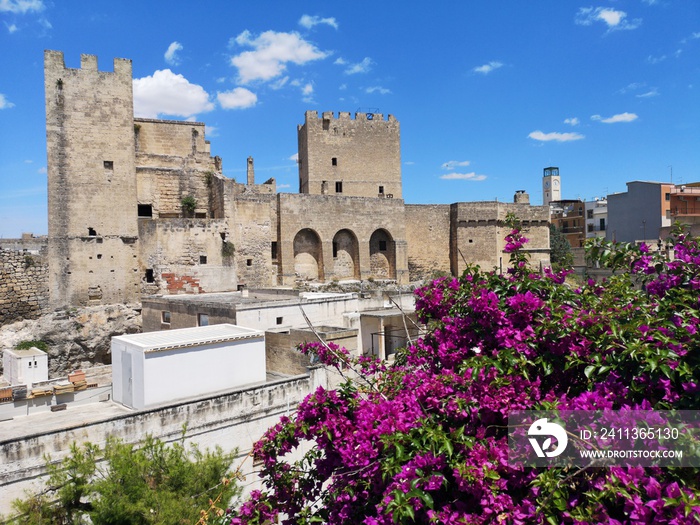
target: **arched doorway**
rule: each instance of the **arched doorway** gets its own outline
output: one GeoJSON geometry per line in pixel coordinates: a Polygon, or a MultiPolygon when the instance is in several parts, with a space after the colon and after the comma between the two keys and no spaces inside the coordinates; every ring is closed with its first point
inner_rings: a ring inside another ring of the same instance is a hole
{"type": "Polygon", "coordinates": [[[392,236],[385,229],[378,229],[372,235],[370,239],[370,269],[373,277],[383,279],[396,279],[396,264],[395,245],[392,236]]]}
{"type": "Polygon", "coordinates": [[[317,233],[310,229],[306,228],[299,231],[296,235],[293,242],[294,254],[294,272],[299,277],[310,280],[323,280],[323,269],[322,248],[320,239],[317,233]]]}
{"type": "Polygon", "coordinates": [[[336,233],[333,240],[333,279],[360,279],[359,262],[359,248],[356,236],[353,232],[347,229],[343,229],[336,233]]]}

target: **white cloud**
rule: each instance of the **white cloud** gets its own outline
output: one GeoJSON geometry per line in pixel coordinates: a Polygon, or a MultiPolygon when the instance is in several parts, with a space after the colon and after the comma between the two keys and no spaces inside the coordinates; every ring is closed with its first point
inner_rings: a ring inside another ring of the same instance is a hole
{"type": "Polygon", "coordinates": [[[223,109],[243,109],[255,106],[257,102],[257,95],[246,88],[238,87],[226,92],[217,92],[217,100],[223,109]]]}
{"type": "Polygon", "coordinates": [[[304,27],[310,29],[315,26],[321,24],[325,24],[330,26],[338,30],[338,24],[335,18],[322,18],[318,16],[302,15],[301,19],[299,20],[299,24],[304,27]]]}
{"type": "Polygon", "coordinates": [[[178,42],[174,40],[169,46],[164,55],[165,60],[167,64],[174,65],[180,65],[180,58],[177,53],[182,50],[183,46],[178,42]]]}
{"type": "Polygon", "coordinates": [[[404,162],[404,165],[415,165],[415,162],[413,161],[408,161],[404,162]]]}
{"type": "Polygon", "coordinates": [[[289,76],[285,76],[275,81],[270,84],[270,88],[274,90],[278,90],[285,86],[289,81],[289,76]]]}
{"type": "Polygon", "coordinates": [[[291,185],[289,184],[279,184],[275,187],[279,190],[280,189],[286,189],[291,187],[291,185]]]}
{"type": "Polygon", "coordinates": [[[343,65],[347,64],[347,61],[341,57],[338,57],[334,62],[335,65],[343,65]]]}
{"type": "Polygon", "coordinates": [[[7,100],[7,99],[4,94],[0,94],[0,110],[14,107],[14,104],[7,100]]]}
{"type": "Polygon", "coordinates": [[[47,174],[47,167],[43,167],[38,170],[37,171],[38,174],[47,174]]]}
{"type": "Polygon", "coordinates": [[[603,118],[599,115],[592,115],[590,120],[599,121],[608,124],[614,123],[627,122],[631,122],[637,119],[639,116],[633,113],[624,112],[626,113],[617,114],[607,118],[603,118]]]}
{"type": "Polygon", "coordinates": [[[302,88],[302,93],[304,96],[308,96],[312,94],[313,94],[314,89],[312,84],[310,83],[306,83],[302,88]]]}
{"type": "Polygon", "coordinates": [[[551,141],[562,142],[566,142],[571,141],[580,140],[585,138],[585,136],[579,133],[574,133],[570,132],[566,133],[553,132],[547,133],[537,130],[530,133],[528,137],[534,140],[546,142],[551,141]]]}
{"type": "Polygon", "coordinates": [[[207,137],[214,137],[218,136],[218,128],[214,126],[206,125],[205,126],[205,133],[207,137]]]}
{"type": "Polygon", "coordinates": [[[564,120],[564,123],[572,126],[576,126],[580,124],[580,120],[576,117],[571,117],[573,118],[568,118],[564,120]]]}
{"type": "Polygon", "coordinates": [[[482,181],[487,178],[486,175],[478,174],[472,172],[470,173],[451,173],[440,176],[440,179],[447,180],[459,180],[482,181]]]}
{"type": "Polygon", "coordinates": [[[342,90],[346,90],[347,88],[347,84],[341,84],[338,89],[342,91],[342,90]]]}
{"type": "Polygon", "coordinates": [[[380,86],[372,86],[374,87],[369,87],[365,89],[365,92],[369,94],[376,92],[383,95],[392,93],[390,89],[384,88],[380,86]]]}
{"type": "Polygon", "coordinates": [[[472,71],[478,73],[486,75],[495,70],[502,67],[504,65],[500,62],[496,61],[492,61],[488,63],[480,66],[478,66],[473,68],[472,71]]]}
{"type": "Polygon", "coordinates": [[[160,115],[166,115],[188,117],[213,110],[215,106],[209,99],[209,95],[201,86],[191,83],[181,75],[175,74],[169,69],[155,71],[153,75],[138,79],[134,79],[133,83],[134,89],[134,112],[136,117],[156,118],[160,115]]]}
{"type": "Polygon", "coordinates": [[[643,20],[639,19],[628,20],[626,12],[604,7],[589,8],[580,8],[575,18],[575,23],[579,25],[587,26],[591,25],[595,22],[603,22],[607,27],[609,31],[618,30],[630,30],[638,28],[643,20]]]}
{"type": "Polygon", "coordinates": [[[0,12],[8,12],[16,14],[23,14],[29,12],[39,12],[43,10],[45,6],[42,0],[0,0],[0,12]]]}
{"type": "Polygon", "coordinates": [[[271,31],[267,31],[255,37],[247,30],[237,36],[234,41],[237,45],[252,47],[253,51],[245,51],[231,58],[231,64],[239,69],[239,82],[245,84],[257,80],[268,81],[283,74],[289,62],[300,65],[327,57],[329,53],[320,50],[312,44],[306,41],[296,32],[287,33],[271,31]]]}
{"type": "Polygon", "coordinates": [[[298,162],[298,153],[296,153],[287,158],[289,159],[288,160],[299,163],[298,162]]]}
{"type": "Polygon", "coordinates": [[[647,57],[647,61],[651,64],[655,64],[654,65],[664,61],[667,59],[667,55],[663,55],[657,56],[650,55],[647,57]]]}
{"type": "Polygon", "coordinates": [[[465,167],[470,165],[470,161],[456,161],[452,160],[444,163],[441,166],[442,169],[451,170],[456,168],[457,167],[465,167]]]}
{"type": "Polygon", "coordinates": [[[349,67],[345,69],[344,73],[348,75],[356,74],[361,73],[367,73],[371,68],[374,63],[371,58],[365,57],[361,62],[349,65],[349,67]]]}
{"type": "Polygon", "coordinates": [[[9,24],[5,22],[5,25],[9,33],[12,34],[19,30],[19,29],[16,24],[9,24]]]}
{"type": "Polygon", "coordinates": [[[640,94],[636,95],[637,98],[648,98],[652,97],[657,96],[659,95],[658,88],[654,87],[650,89],[650,90],[640,94]]]}

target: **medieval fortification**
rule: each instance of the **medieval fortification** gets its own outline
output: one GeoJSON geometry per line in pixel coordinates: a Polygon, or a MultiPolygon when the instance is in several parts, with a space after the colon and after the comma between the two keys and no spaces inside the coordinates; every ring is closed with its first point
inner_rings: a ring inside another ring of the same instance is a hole
{"type": "Polygon", "coordinates": [[[248,159],[247,179],[243,184],[222,175],[222,160],[211,155],[203,123],[133,118],[132,61],[115,58],[112,72],[99,71],[96,56],[82,55],[80,69],[66,68],[62,52],[45,51],[45,90],[49,205],[48,272],[13,255],[9,282],[35,274],[45,281],[29,294],[36,303],[35,313],[75,306],[136,302],[146,295],[216,292],[259,287],[292,286],[299,283],[350,280],[384,280],[403,285],[441,273],[459,274],[470,262],[486,268],[507,266],[508,254],[503,253],[506,213],[515,212],[525,226],[535,267],[549,261],[548,208],[530,205],[527,193],[517,192],[513,203],[489,202],[463,202],[441,205],[406,204],[402,198],[400,124],[394,116],[307,111],[298,129],[299,193],[277,193],[275,179],[256,184],[252,158],[248,159]]]}

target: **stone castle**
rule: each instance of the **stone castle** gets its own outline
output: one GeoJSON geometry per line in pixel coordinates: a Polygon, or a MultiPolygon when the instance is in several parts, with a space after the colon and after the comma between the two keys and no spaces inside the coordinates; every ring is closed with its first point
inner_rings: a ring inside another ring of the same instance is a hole
{"type": "Polygon", "coordinates": [[[546,264],[549,258],[549,212],[545,206],[530,206],[527,194],[517,192],[513,203],[489,202],[461,202],[444,205],[406,204],[402,199],[400,124],[392,115],[339,113],[306,111],[304,123],[298,127],[299,193],[277,193],[275,179],[256,185],[252,158],[248,159],[247,180],[243,184],[222,175],[222,159],[211,156],[204,123],[134,118],[131,60],[115,59],[113,72],[98,71],[97,56],[82,55],[80,69],[66,68],[62,52],[45,51],[45,88],[49,202],[48,285],[51,308],[138,301],[145,295],[228,291],[251,287],[292,286],[302,281],[387,280],[402,285],[441,273],[459,274],[471,262],[486,268],[507,266],[508,254],[503,253],[506,213],[513,212],[524,222],[534,265],[546,264]]]}

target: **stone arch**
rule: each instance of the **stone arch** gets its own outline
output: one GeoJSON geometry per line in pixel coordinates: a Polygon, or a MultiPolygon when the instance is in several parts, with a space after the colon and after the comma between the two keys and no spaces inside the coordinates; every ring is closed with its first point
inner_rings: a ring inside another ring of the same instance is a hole
{"type": "Polygon", "coordinates": [[[389,232],[383,229],[376,229],[371,237],[369,245],[370,249],[370,269],[372,277],[383,279],[396,279],[396,253],[394,240],[389,232]]]}
{"type": "Polygon", "coordinates": [[[302,278],[312,280],[323,280],[323,268],[322,247],[319,235],[312,229],[306,228],[301,230],[295,235],[293,243],[294,255],[294,271],[296,275],[302,278]]]}
{"type": "Polygon", "coordinates": [[[351,230],[343,229],[337,232],[333,239],[333,277],[336,279],[360,279],[359,248],[357,238],[351,230]]]}

